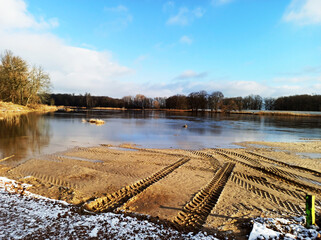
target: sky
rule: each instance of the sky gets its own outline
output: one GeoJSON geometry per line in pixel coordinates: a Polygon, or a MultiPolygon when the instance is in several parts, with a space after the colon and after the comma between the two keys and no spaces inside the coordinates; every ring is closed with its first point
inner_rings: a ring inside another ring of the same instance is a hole
{"type": "Polygon", "coordinates": [[[54,0],[0,0],[0,53],[9,50],[26,60],[31,65],[42,66],[51,78],[53,93],[67,93],[99,95],[119,98],[130,95],[143,94],[148,97],[167,97],[177,94],[188,94],[196,91],[205,90],[209,93],[220,90],[226,97],[246,96],[250,94],[258,94],[264,97],[274,97],[301,94],[321,94],[321,0],[163,0],[54,0]]]}

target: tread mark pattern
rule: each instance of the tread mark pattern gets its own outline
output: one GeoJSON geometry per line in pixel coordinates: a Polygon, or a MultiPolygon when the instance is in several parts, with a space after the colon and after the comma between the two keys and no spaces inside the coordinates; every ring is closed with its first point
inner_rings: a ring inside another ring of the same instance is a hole
{"type": "Polygon", "coordinates": [[[144,191],[147,188],[154,183],[162,179],[171,173],[176,169],[184,164],[190,160],[189,158],[183,158],[168,166],[148,177],[144,179],[138,181],[130,185],[126,186],[115,192],[111,194],[109,194],[105,197],[99,198],[91,202],[85,204],[84,207],[86,209],[95,212],[106,212],[115,210],[126,202],[133,197],[144,191]]]}
{"type": "Polygon", "coordinates": [[[221,151],[216,149],[212,149],[212,151],[216,154],[220,155],[229,161],[235,162],[240,164],[249,168],[251,168],[268,175],[268,176],[280,181],[282,181],[288,184],[319,194],[321,193],[321,189],[304,184],[296,181],[292,179],[287,176],[282,174],[282,171],[278,171],[273,167],[271,167],[267,168],[263,166],[257,167],[259,166],[254,166],[244,162],[238,160],[231,157],[227,155],[221,151]]]}
{"type": "Polygon", "coordinates": [[[314,175],[317,176],[321,177],[321,173],[317,171],[303,167],[298,166],[285,163],[262,155],[248,151],[245,152],[247,153],[254,156],[258,157],[258,158],[266,161],[267,162],[273,163],[287,167],[293,169],[306,173],[309,173],[314,175]]]}
{"type": "Polygon", "coordinates": [[[216,172],[221,166],[221,164],[217,158],[216,159],[213,155],[207,154],[199,151],[195,151],[191,150],[193,151],[187,151],[189,152],[196,155],[209,160],[211,164],[215,170],[216,172]]]}
{"type": "Polygon", "coordinates": [[[207,185],[196,194],[193,199],[184,206],[183,210],[179,212],[177,216],[174,218],[173,222],[178,225],[187,228],[196,229],[200,229],[205,222],[208,216],[212,210],[215,206],[236,164],[228,162],[224,164],[216,173],[213,178],[208,185],[207,185]]]}
{"type": "Polygon", "coordinates": [[[43,180],[44,182],[48,182],[54,185],[59,186],[64,186],[68,188],[79,189],[80,186],[77,184],[62,180],[62,179],[47,175],[43,174],[42,174],[38,172],[22,169],[18,170],[20,171],[15,170],[25,176],[32,176],[39,179],[43,180]]]}
{"type": "Polygon", "coordinates": [[[234,175],[238,177],[238,178],[242,178],[248,181],[250,181],[260,185],[264,186],[268,188],[282,193],[292,197],[301,199],[305,199],[305,195],[300,193],[283,188],[275,185],[276,184],[270,183],[260,177],[249,175],[239,172],[234,172],[234,175]]]}
{"type": "Polygon", "coordinates": [[[249,183],[240,178],[236,175],[233,174],[231,180],[236,184],[246,189],[247,191],[252,192],[257,195],[265,199],[268,199],[274,203],[286,209],[291,212],[295,213],[299,215],[303,214],[306,212],[300,206],[292,203],[293,202],[287,201],[283,201],[278,197],[249,183]]]}

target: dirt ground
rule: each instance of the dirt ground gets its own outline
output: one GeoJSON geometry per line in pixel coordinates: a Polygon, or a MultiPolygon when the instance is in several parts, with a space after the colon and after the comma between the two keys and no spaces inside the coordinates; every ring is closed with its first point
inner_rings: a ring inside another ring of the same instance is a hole
{"type": "Polygon", "coordinates": [[[119,146],[104,145],[88,148],[79,148],[31,159],[17,166],[9,167],[5,161],[0,162],[0,175],[21,181],[32,185],[29,191],[55,199],[64,200],[73,204],[79,204],[92,211],[98,212],[105,211],[122,211],[147,215],[174,223],[184,228],[202,228],[219,236],[232,236],[238,239],[247,239],[246,235],[250,232],[250,219],[256,217],[271,217],[298,216],[303,215],[305,206],[305,194],[311,194],[316,195],[316,211],[321,212],[321,140],[308,140],[296,143],[251,142],[240,143],[240,148],[228,149],[205,149],[197,151],[191,151],[176,149],[145,149],[126,144],[119,146]]]}

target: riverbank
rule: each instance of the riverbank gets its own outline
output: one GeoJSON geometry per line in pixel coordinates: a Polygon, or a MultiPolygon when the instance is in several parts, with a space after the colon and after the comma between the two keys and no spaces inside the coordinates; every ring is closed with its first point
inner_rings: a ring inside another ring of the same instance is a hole
{"type": "Polygon", "coordinates": [[[24,106],[16,104],[14,104],[10,102],[4,102],[0,101],[0,119],[10,118],[11,117],[32,112],[41,112],[39,113],[52,112],[56,111],[59,109],[55,106],[51,106],[40,104],[32,105],[28,106],[24,106]]]}
{"type": "Polygon", "coordinates": [[[234,111],[224,112],[220,110],[215,111],[205,110],[194,111],[191,109],[129,109],[125,108],[101,107],[87,108],[83,107],[61,106],[60,106],[57,108],[61,111],[65,111],[67,112],[81,110],[98,110],[121,111],[147,111],[180,112],[200,113],[217,114],[232,114],[255,115],[259,115],[276,116],[280,116],[303,117],[321,117],[321,112],[315,112],[295,111],[290,111],[276,110],[272,111],[268,110],[248,110],[234,111]]]}
{"type": "Polygon", "coordinates": [[[281,143],[249,142],[241,143],[243,148],[237,149],[205,149],[198,151],[192,151],[177,149],[145,149],[129,144],[123,144],[119,146],[105,145],[88,148],[76,148],[63,152],[38,157],[16,166],[11,162],[4,161],[0,163],[0,175],[32,185],[28,190],[34,193],[75,204],[84,206],[91,211],[99,211],[105,209],[130,213],[148,215],[187,228],[201,225],[203,229],[219,236],[232,236],[238,239],[245,239],[251,230],[250,225],[246,225],[252,218],[261,217],[287,217],[300,216],[304,215],[305,193],[311,193],[317,196],[316,208],[318,213],[321,209],[321,185],[320,181],[321,173],[321,158],[300,155],[299,153],[321,153],[321,140],[293,143],[281,143]],[[205,197],[213,200],[199,207],[199,211],[194,217],[190,219],[191,206],[195,206],[205,197]],[[207,189],[206,194],[202,191],[210,186],[215,186],[216,179],[220,179],[220,187],[207,189]],[[199,223],[191,219],[199,219],[199,223]]]}

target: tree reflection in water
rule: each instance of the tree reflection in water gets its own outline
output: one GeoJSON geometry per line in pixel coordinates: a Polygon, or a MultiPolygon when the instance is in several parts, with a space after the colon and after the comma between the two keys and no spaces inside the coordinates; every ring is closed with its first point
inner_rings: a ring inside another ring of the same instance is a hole
{"type": "Polygon", "coordinates": [[[1,159],[9,156],[13,155],[15,156],[1,163],[7,165],[14,166],[26,160],[30,155],[34,156],[40,153],[42,148],[48,145],[50,141],[50,125],[47,119],[40,114],[33,113],[17,116],[12,116],[0,121],[0,145],[1,159]]]}

